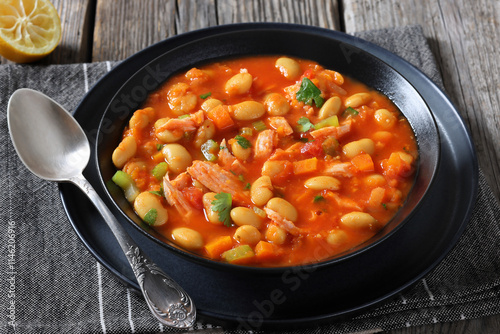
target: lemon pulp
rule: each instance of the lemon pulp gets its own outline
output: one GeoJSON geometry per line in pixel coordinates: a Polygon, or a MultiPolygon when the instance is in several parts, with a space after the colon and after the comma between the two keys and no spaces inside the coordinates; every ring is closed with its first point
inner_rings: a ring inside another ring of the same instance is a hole
{"type": "Polygon", "coordinates": [[[47,55],[56,48],[61,38],[61,25],[58,13],[49,0],[4,0],[0,2],[0,54],[10,60],[20,63],[35,61],[47,55]]]}

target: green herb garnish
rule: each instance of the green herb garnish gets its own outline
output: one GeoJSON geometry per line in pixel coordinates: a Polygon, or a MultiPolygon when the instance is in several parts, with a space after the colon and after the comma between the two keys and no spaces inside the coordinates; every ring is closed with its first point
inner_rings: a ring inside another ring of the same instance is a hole
{"type": "Polygon", "coordinates": [[[387,210],[387,205],[384,203],[380,204],[384,207],[383,208],[387,210]]]}
{"type": "Polygon", "coordinates": [[[308,118],[303,116],[303,117],[300,118],[297,123],[299,124],[298,129],[301,132],[306,132],[314,128],[314,126],[310,121],[308,118]]]}
{"type": "Polygon", "coordinates": [[[321,90],[315,86],[311,80],[307,78],[303,78],[301,85],[299,89],[296,94],[296,99],[303,102],[308,105],[312,106],[313,100],[316,105],[320,109],[324,102],[324,100],[321,96],[321,90]]]}
{"type": "Polygon", "coordinates": [[[322,201],[326,200],[325,199],[322,195],[318,195],[314,197],[313,202],[316,203],[322,201]]]}
{"type": "Polygon", "coordinates": [[[149,191],[150,193],[158,196],[163,197],[163,192],[160,190],[156,191],[149,191]]]}
{"type": "Polygon", "coordinates": [[[235,139],[240,146],[244,149],[246,149],[251,147],[249,140],[244,137],[240,135],[236,135],[235,138],[235,139]]]}
{"type": "Polygon", "coordinates": [[[219,221],[224,223],[225,226],[230,227],[231,225],[230,213],[232,205],[232,198],[231,194],[222,192],[215,195],[215,200],[211,201],[212,207],[212,211],[218,212],[218,217],[219,221]]]}
{"type": "Polygon", "coordinates": [[[347,115],[355,116],[359,115],[359,112],[351,107],[348,107],[344,112],[344,114],[349,114],[347,115]]]}
{"type": "Polygon", "coordinates": [[[156,209],[152,208],[146,214],[143,219],[147,224],[151,226],[155,224],[158,214],[156,209]]]}
{"type": "Polygon", "coordinates": [[[211,92],[206,93],[201,95],[200,96],[201,99],[205,99],[209,97],[210,95],[211,97],[211,92]]]}
{"type": "Polygon", "coordinates": [[[251,184],[250,183],[246,183],[245,187],[243,188],[246,190],[250,189],[251,188],[251,184]]]}
{"type": "Polygon", "coordinates": [[[163,148],[163,144],[156,144],[156,148],[158,152],[159,151],[163,148]]]}

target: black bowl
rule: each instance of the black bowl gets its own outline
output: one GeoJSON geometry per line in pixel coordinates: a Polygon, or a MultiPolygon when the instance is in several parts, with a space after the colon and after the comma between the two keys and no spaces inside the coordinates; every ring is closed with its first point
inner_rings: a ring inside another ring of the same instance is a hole
{"type": "Polygon", "coordinates": [[[173,252],[190,260],[219,269],[265,272],[276,274],[291,269],[285,267],[267,268],[240,266],[213,261],[182,249],[156,234],[144,225],[122,193],[110,180],[116,171],[111,161],[112,152],[121,140],[122,132],[133,112],[142,105],[149,93],[153,92],[172,75],[201,64],[227,58],[252,55],[286,55],[315,61],[328,69],[332,69],[361,82],[389,97],[407,118],[417,138],[419,153],[418,167],[414,185],[404,205],[395,216],[381,231],[368,241],[346,252],[316,263],[308,264],[314,268],[329,266],[368,250],[377,245],[390,236],[405,223],[411,222],[411,216],[416,211],[431,185],[439,165],[440,149],[440,141],[437,127],[431,112],[419,93],[405,78],[388,64],[363,49],[366,42],[338,32],[329,31],[323,35],[318,29],[310,31],[306,28],[290,31],[287,25],[269,27],[256,25],[254,29],[226,30],[196,39],[170,50],[144,66],[127,80],[112,99],[100,123],[96,149],[98,170],[105,189],[113,202],[128,221],[142,233],[164,247],[165,251],[173,252]]]}

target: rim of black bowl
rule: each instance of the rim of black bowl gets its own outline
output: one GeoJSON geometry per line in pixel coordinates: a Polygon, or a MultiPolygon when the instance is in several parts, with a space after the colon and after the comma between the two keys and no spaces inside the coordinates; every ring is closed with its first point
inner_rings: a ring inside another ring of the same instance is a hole
{"type": "MultiPolygon", "coordinates": [[[[100,145],[102,136],[98,135],[95,146],[96,163],[100,181],[108,197],[127,222],[134,226],[141,233],[167,250],[179,256],[203,265],[223,270],[260,272],[272,274],[278,274],[299,267],[305,269],[319,269],[346,260],[371,249],[390,237],[405,224],[409,221],[431,189],[440,164],[439,159],[441,148],[439,134],[435,118],[427,103],[413,85],[398,71],[389,64],[391,60],[405,63],[420,74],[426,77],[421,71],[400,57],[374,44],[357,37],[341,32],[318,27],[283,23],[242,23],[223,25],[180,34],[169,38],[173,39],[202,31],[211,32],[206,35],[173,48],[145,64],[121,85],[107,107],[99,123],[98,133],[102,133],[102,128],[109,126],[106,118],[118,96],[136,77],[168,55],[193,44],[207,39],[225,36],[237,33],[278,32],[307,34],[328,39],[348,46],[347,53],[355,50],[370,57],[386,66],[399,76],[404,82],[410,86],[426,107],[425,112],[432,122],[432,129],[428,129],[435,135],[437,144],[433,150],[435,163],[433,166],[430,178],[425,187],[422,194],[411,210],[405,217],[401,219],[402,209],[407,206],[406,202],[383,228],[373,237],[349,250],[318,261],[295,265],[279,266],[252,266],[232,264],[213,260],[181,248],[170,241],[164,241],[158,238],[140,226],[140,218],[135,214],[136,222],[125,212],[112,195],[108,185],[110,180],[104,180],[100,156],[100,145]],[[382,60],[371,52],[375,50],[383,51],[389,59],[382,60]],[[397,219],[402,220],[393,227],[387,231],[389,225],[397,219]]],[[[139,108],[149,94],[157,89],[172,75],[193,66],[223,59],[245,56],[245,54],[234,54],[199,60],[178,67],[162,80],[154,89],[150,89],[142,101],[130,109],[122,119],[128,121],[135,110],[139,108]]],[[[411,129],[415,133],[419,154],[419,163],[412,188],[407,198],[412,194],[417,180],[421,173],[420,162],[421,150],[419,136],[415,132],[414,125],[410,122],[411,129]]],[[[386,92],[381,92],[394,102],[405,117],[410,120],[404,112],[386,92]]],[[[287,55],[287,53],[272,52],[267,54],[278,54],[287,55]]],[[[138,52],[140,53],[147,52],[148,48],[138,52]]],[[[120,129],[120,135],[123,131],[124,125],[120,129]]],[[[246,55],[258,55],[256,54],[246,53],[246,55]]],[[[109,162],[111,162],[111,154],[109,154],[109,162]]],[[[301,57],[305,59],[312,59],[307,57],[301,57]]]]}

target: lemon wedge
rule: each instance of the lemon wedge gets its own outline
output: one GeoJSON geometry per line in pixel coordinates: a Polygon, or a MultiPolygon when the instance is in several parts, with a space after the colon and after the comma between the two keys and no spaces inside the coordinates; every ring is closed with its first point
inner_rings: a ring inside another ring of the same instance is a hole
{"type": "Polygon", "coordinates": [[[49,0],[0,0],[0,55],[12,61],[19,63],[33,62],[51,53],[57,46],[61,39],[61,23],[57,11],[49,0]]]}

